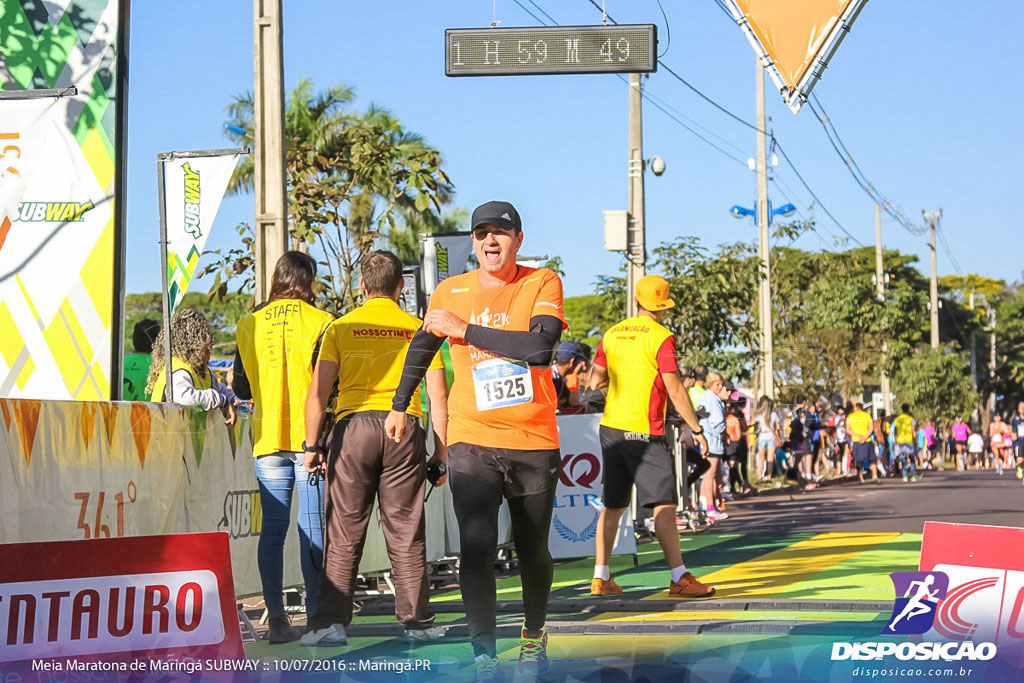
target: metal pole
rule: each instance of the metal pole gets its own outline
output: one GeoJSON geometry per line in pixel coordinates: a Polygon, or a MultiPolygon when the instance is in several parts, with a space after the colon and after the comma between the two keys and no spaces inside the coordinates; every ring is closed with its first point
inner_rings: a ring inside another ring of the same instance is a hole
{"type": "Polygon", "coordinates": [[[936,222],[942,217],[942,211],[931,211],[924,214],[930,225],[931,272],[930,289],[930,345],[932,349],[939,349],[939,327],[938,304],[936,251],[936,222]]]}
{"type": "MultiPolygon", "coordinates": [[[[876,295],[879,303],[885,302],[885,289],[882,239],[881,234],[881,205],[875,202],[876,257],[876,295]]],[[[883,395],[883,409],[887,415],[892,415],[892,410],[889,381],[885,368],[887,357],[887,340],[883,339],[881,354],[882,361],[880,367],[880,389],[883,395]]]]}
{"type": "Polygon", "coordinates": [[[254,0],[254,56],[255,68],[254,91],[254,145],[255,245],[256,294],[257,301],[265,301],[269,292],[270,276],[277,261],[284,253],[288,246],[285,148],[284,131],[283,52],[281,0],[254,0]]]}
{"type": "MultiPolygon", "coordinates": [[[[171,334],[171,323],[168,275],[168,235],[166,213],[164,155],[158,155],[157,160],[158,191],[160,243],[160,252],[161,258],[160,269],[162,289],[162,330],[164,342],[165,382],[165,392],[168,403],[173,401],[171,334]]],[[[150,398],[156,402],[164,402],[164,395],[150,398]]]]}
{"type": "Polygon", "coordinates": [[[627,254],[627,316],[631,317],[636,315],[635,292],[636,282],[645,275],[646,251],[644,225],[645,220],[642,135],[642,87],[640,74],[632,73],[629,79],[629,163],[628,167],[629,185],[629,216],[627,254]]]}
{"type": "Polygon", "coordinates": [[[768,207],[767,174],[767,132],[764,93],[764,68],[758,56],[756,65],[757,139],[757,197],[756,218],[759,234],[759,248],[760,266],[763,276],[759,282],[759,303],[761,335],[763,390],[764,395],[774,399],[775,395],[773,375],[774,360],[772,330],[772,309],[770,271],[770,219],[768,207]]]}

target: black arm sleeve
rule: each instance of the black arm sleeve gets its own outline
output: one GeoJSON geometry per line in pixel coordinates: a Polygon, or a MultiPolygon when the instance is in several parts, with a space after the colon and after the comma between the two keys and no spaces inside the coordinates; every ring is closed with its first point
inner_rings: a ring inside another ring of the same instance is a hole
{"type": "Polygon", "coordinates": [[[402,375],[392,403],[392,410],[403,412],[407,410],[413,396],[425,374],[433,358],[443,344],[445,337],[440,337],[421,328],[415,334],[408,349],[402,375]]]}
{"type": "Polygon", "coordinates": [[[465,337],[466,341],[480,348],[509,359],[529,362],[530,366],[541,367],[550,365],[555,347],[561,336],[563,325],[561,320],[554,316],[541,315],[531,318],[529,331],[507,331],[488,328],[472,324],[468,325],[465,337]]]}
{"type": "Polygon", "coordinates": [[[243,400],[252,400],[253,397],[250,384],[243,365],[239,350],[236,348],[233,365],[232,376],[232,389],[235,393],[237,397],[243,400]]]}

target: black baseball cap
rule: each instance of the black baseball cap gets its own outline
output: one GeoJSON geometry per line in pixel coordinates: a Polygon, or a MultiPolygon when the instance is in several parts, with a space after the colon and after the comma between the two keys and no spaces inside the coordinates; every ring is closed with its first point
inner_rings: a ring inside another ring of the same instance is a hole
{"type": "Polygon", "coordinates": [[[522,232],[522,224],[521,219],[516,209],[511,203],[502,201],[489,201],[477,207],[473,212],[471,222],[471,231],[481,225],[489,223],[501,228],[513,230],[517,232],[522,232]]]}

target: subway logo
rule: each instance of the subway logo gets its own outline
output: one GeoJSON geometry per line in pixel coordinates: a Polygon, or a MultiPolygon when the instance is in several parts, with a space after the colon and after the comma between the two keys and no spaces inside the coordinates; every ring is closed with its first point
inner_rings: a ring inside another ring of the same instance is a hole
{"type": "Polygon", "coordinates": [[[81,222],[85,212],[95,207],[93,201],[82,202],[22,202],[20,206],[17,221],[22,222],[56,222],[60,223],[71,222],[81,222]]]}

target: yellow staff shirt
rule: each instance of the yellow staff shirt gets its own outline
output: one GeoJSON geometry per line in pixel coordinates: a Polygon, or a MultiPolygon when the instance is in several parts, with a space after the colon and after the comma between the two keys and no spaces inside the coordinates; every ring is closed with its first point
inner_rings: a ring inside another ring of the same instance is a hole
{"type": "Polygon", "coordinates": [[[254,403],[252,418],[254,457],[281,451],[301,451],[305,433],[304,411],[306,397],[313,372],[313,355],[317,342],[334,319],[332,315],[297,299],[280,299],[270,303],[242,319],[237,326],[238,351],[251,387],[254,403]]]}
{"type": "MultiPolygon", "coordinates": [[[[335,414],[340,418],[353,413],[372,410],[389,411],[401,377],[407,351],[412,337],[422,324],[420,320],[401,309],[397,303],[387,297],[376,297],[368,300],[360,307],[333,322],[325,333],[320,354],[320,360],[338,363],[339,388],[335,414]]],[[[413,397],[408,410],[409,415],[421,417],[423,413],[418,391],[413,397]]],[[[445,369],[439,352],[434,357],[427,370],[445,369]]]]}

